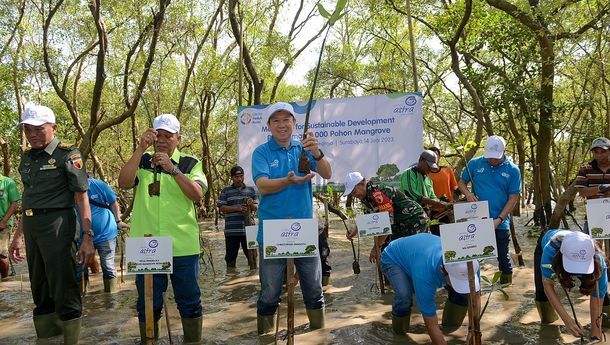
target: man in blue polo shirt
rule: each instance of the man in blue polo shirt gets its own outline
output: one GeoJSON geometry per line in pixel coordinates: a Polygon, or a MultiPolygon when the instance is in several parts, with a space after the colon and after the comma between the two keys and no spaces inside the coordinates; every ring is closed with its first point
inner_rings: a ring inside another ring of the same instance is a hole
{"type": "Polygon", "coordinates": [[[224,214],[225,218],[225,230],[224,230],[226,250],[225,259],[228,271],[236,268],[236,259],[241,245],[245,256],[247,257],[250,268],[255,269],[257,264],[251,261],[256,260],[256,255],[250,255],[246,241],[245,222],[244,212],[256,212],[258,205],[257,200],[258,198],[254,189],[244,184],[244,169],[240,166],[234,166],[230,171],[231,179],[233,183],[223,189],[217,201],[217,206],[220,212],[224,214]],[[249,204],[249,211],[247,209],[249,204]]]}
{"type": "Polygon", "coordinates": [[[505,156],[505,140],[500,136],[494,135],[487,138],[484,155],[473,159],[467,163],[468,169],[463,170],[458,186],[461,192],[466,196],[468,201],[473,202],[480,200],[488,201],[490,214],[494,222],[498,252],[499,269],[502,273],[500,282],[504,283],[512,283],[512,263],[509,251],[510,235],[510,213],[517,203],[521,192],[521,175],[518,167],[505,156]],[[470,181],[472,185],[472,193],[467,186],[470,181]]]}
{"type": "MultiPolygon", "coordinates": [[[[257,304],[257,328],[259,335],[274,329],[277,306],[280,300],[284,273],[287,264],[285,259],[277,259],[263,260],[263,221],[272,219],[313,218],[313,197],[311,180],[317,172],[323,179],[329,179],[332,173],[330,163],[324,156],[313,133],[309,132],[304,140],[300,141],[291,138],[296,125],[293,108],[289,103],[279,102],[268,107],[267,111],[268,117],[267,124],[271,134],[267,142],[257,147],[252,155],[252,171],[253,179],[261,195],[259,210],[259,230],[257,236],[259,247],[259,273],[261,288],[257,304]],[[299,173],[298,168],[299,156],[304,149],[311,163],[311,172],[307,174],[299,173]]],[[[324,328],[324,298],[322,292],[322,275],[319,257],[295,258],[294,259],[311,329],[324,328]]]]}
{"type": "MultiPolygon", "coordinates": [[[[431,234],[423,233],[400,238],[391,242],[381,254],[381,266],[384,273],[389,279],[394,290],[394,295],[392,305],[392,326],[395,334],[403,334],[409,329],[411,308],[413,304],[413,294],[415,294],[418,307],[423,317],[428,334],[434,344],[447,344],[438,325],[435,300],[437,288],[445,287],[448,291],[448,298],[446,303],[456,303],[463,306],[464,311],[467,307],[467,294],[470,290],[466,262],[443,265],[441,242],[440,237],[431,234]]],[[[445,325],[446,310],[443,310],[443,325],[457,327],[461,325],[466,313],[460,313],[451,317],[456,325],[445,325]]],[[[477,274],[475,281],[475,290],[480,291],[479,273],[478,272],[479,264],[477,260],[473,261],[474,269],[477,274]]]]}

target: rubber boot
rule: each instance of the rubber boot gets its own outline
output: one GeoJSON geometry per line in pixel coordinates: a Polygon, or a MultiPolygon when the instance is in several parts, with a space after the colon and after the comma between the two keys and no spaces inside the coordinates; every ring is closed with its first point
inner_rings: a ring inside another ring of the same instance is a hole
{"type": "Polygon", "coordinates": [[[557,320],[558,320],[558,316],[549,301],[535,301],[536,307],[542,323],[552,323],[557,320]]]}
{"type": "Polygon", "coordinates": [[[202,326],[203,316],[195,318],[181,318],[182,323],[184,336],[183,343],[186,344],[198,344],[201,342],[202,334],[202,326]]]}
{"type": "Polygon", "coordinates": [[[455,304],[448,300],[447,300],[444,307],[443,311],[442,320],[442,325],[447,332],[452,332],[458,329],[462,324],[465,317],[467,313],[468,307],[455,304]]]}
{"type": "Polygon", "coordinates": [[[310,324],[310,329],[320,329],[325,327],[325,312],[324,308],[319,308],[321,309],[306,309],[306,311],[310,324]]]}
{"type": "Polygon", "coordinates": [[[62,321],[63,332],[64,336],[64,345],[71,345],[78,344],[79,340],[81,324],[81,317],[73,319],[66,321],[62,321]]]}
{"type": "Polygon", "coordinates": [[[115,278],[110,278],[108,279],[103,279],[104,288],[104,292],[107,293],[115,293],[117,290],[117,284],[116,286],[117,279],[115,278]]]}
{"type": "Polygon", "coordinates": [[[326,286],[329,285],[330,281],[330,275],[322,275],[322,286],[326,286]]]}
{"type": "Polygon", "coordinates": [[[276,315],[278,314],[268,315],[261,315],[257,314],[257,331],[259,335],[267,333],[274,330],[276,322],[276,315]]]}
{"type": "MultiPolygon", "coordinates": [[[[146,338],[147,340],[146,333],[146,323],[144,322],[139,322],[140,340],[140,344],[142,345],[146,345],[146,338]]],[[[158,322],[154,322],[154,339],[157,340],[159,336],[159,329],[158,322]]]]}
{"type": "Polygon", "coordinates": [[[33,317],[33,320],[37,337],[40,339],[44,339],[48,338],[62,334],[62,330],[60,321],[56,313],[48,313],[50,314],[37,315],[33,317]]]}
{"type": "Polygon", "coordinates": [[[512,273],[508,274],[504,273],[502,273],[500,279],[500,284],[512,284],[512,273]]]}
{"type": "Polygon", "coordinates": [[[602,308],[602,312],[606,314],[602,319],[602,327],[605,328],[610,328],[610,305],[608,306],[603,306],[602,308]]]}
{"type": "Polygon", "coordinates": [[[399,317],[392,315],[392,327],[394,334],[399,335],[405,335],[405,333],[409,330],[410,324],[410,312],[409,314],[403,317],[399,317]]]}

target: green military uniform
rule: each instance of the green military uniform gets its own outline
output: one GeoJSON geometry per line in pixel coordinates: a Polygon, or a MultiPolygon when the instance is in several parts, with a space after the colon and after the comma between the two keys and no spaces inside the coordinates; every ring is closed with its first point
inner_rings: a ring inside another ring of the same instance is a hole
{"type": "Polygon", "coordinates": [[[390,219],[392,226],[392,233],[391,240],[412,235],[417,233],[428,232],[428,216],[420,205],[400,191],[393,187],[385,186],[377,186],[368,181],[366,188],[366,195],[362,202],[365,208],[365,213],[372,213],[384,211],[389,211],[390,219]]]}
{"type": "Polygon", "coordinates": [[[48,316],[55,312],[62,321],[72,320],[81,316],[81,303],[80,290],[75,276],[77,241],[79,236],[76,225],[74,193],[86,191],[89,187],[83,161],[80,153],[74,146],[62,144],[55,138],[43,149],[28,150],[23,154],[19,168],[24,188],[22,204],[24,233],[32,295],[36,306],[33,312],[35,324],[37,316],[48,316]]]}

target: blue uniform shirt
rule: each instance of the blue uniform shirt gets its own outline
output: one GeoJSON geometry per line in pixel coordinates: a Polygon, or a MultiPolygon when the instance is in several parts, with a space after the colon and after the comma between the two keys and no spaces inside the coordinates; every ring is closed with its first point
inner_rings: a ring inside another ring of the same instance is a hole
{"type": "MultiPolygon", "coordinates": [[[[504,161],[495,167],[492,167],[482,155],[469,161],[468,166],[474,180],[473,185],[473,191],[481,201],[485,200],[488,201],[490,216],[495,219],[499,216],[507,202],[511,194],[521,194],[521,176],[518,167],[514,164],[504,155],[504,161]]],[[[504,220],[497,228],[499,230],[510,230],[510,214],[504,220]]],[[[466,183],[470,182],[470,177],[466,168],[461,173],[461,179],[466,183]]]]}
{"type": "Polygon", "coordinates": [[[428,317],[436,316],[436,311],[435,298],[437,289],[445,286],[446,282],[443,273],[441,272],[442,258],[441,242],[440,237],[426,233],[421,233],[414,235],[405,237],[392,241],[383,251],[381,257],[381,262],[385,264],[392,264],[397,265],[411,278],[416,296],[417,304],[423,316],[428,317]]]}
{"type": "MultiPolygon", "coordinates": [[[[92,226],[94,233],[93,243],[95,244],[103,242],[117,237],[117,224],[113,213],[110,209],[97,206],[90,203],[92,226]]],[[[107,205],[109,206],[116,201],[116,195],[110,187],[101,180],[89,178],[88,199],[98,203],[107,205]]]]}
{"type": "MultiPolygon", "coordinates": [[[[261,195],[258,212],[259,222],[259,227],[257,238],[259,245],[263,245],[263,221],[272,219],[313,218],[313,202],[312,185],[310,181],[306,183],[291,185],[275,193],[261,195]]],[[[291,170],[298,176],[305,176],[298,169],[299,157],[303,149],[301,142],[292,139],[290,147],[286,148],[279,145],[271,136],[268,142],[257,147],[252,156],[252,173],[254,182],[263,177],[273,179],[286,177],[291,170]]],[[[316,171],[317,163],[311,154],[306,151],[311,163],[311,170],[316,171]]]]}
{"type": "MultiPolygon", "coordinates": [[[[551,242],[551,238],[558,236],[564,236],[573,231],[556,229],[554,230],[550,230],[546,232],[541,241],[542,252],[541,263],[541,271],[543,278],[551,280],[554,272],[548,265],[551,265],[553,258],[561,246],[561,240],[557,239],[555,247],[551,242]]],[[[595,253],[600,256],[602,269],[602,275],[599,280],[599,290],[595,296],[599,298],[603,298],[608,290],[607,268],[605,262],[601,256],[601,253],[595,253]]],[[[595,295],[594,291],[591,295],[595,295]]]]}

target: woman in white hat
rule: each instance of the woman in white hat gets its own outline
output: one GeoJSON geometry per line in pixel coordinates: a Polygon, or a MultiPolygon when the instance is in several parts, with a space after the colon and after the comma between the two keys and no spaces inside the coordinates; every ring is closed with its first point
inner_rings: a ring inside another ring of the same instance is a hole
{"type": "Polygon", "coordinates": [[[555,277],[566,292],[575,286],[575,277],[580,281],[579,291],[584,295],[590,296],[590,305],[591,327],[590,334],[591,340],[599,340],[601,336],[602,304],[607,291],[608,282],[607,275],[607,260],[590,236],[581,232],[566,230],[549,230],[542,238],[540,244],[542,251],[540,262],[535,268],[541,276],[544,293],[548,299],[546,303],[540,304],[538,296],[540,292],[537,283],[537,306],[543,322],[553,322],[557,318],[554,311],[558,313],[570,334],[577,337],[584,337],[584,329],[563,306],[560,298],[555,288],[555,277]]]}

